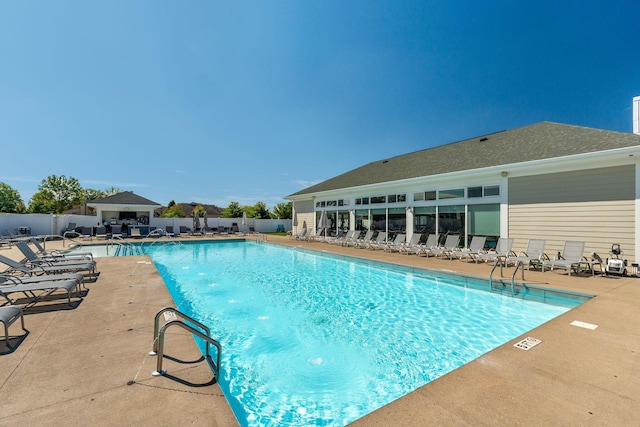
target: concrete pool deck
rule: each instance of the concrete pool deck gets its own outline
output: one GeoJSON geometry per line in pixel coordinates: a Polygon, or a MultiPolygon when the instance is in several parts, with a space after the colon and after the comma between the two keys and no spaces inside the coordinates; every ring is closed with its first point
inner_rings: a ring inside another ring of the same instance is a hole
{"type": "MultiPolygon", "coordinates": [[[[195,363],[201,356],[190,335],[178,328],[169,329],[165,352],[173,359],[165,359],[164,366],[172,377],[153,377],[157,357],[146,354],[152,347],[154,314],[161,308],[173,303],[156,269],[146,256],[96,259],[101,275],[96,282],[87,284],[88,289],[81,303],[73,306],[41,303],[26,311],[25,321],[29,334],[23,339],[11,339],[18,347],[10,353],[0,340],[0,425],[172,425],[235,426],[237,422],[217,384],[212,384],[212,374],[205,362],[195,363]]],[[[495,425],[597,425],[636,426],[640,424],[640,278],[608,278],[583,275],[570,277],[564,272],[532,272],[525,272],[526,282],[539,286],[597,295],[591,300],[353,423],[354,426],[495,425]],[[512,345],[527,335],[543,341],[527,352],[512,345]],[[572,325],[573,320],[599,326],[595,330],[572,325]]],[[[276,236],[268,236],[270,242],[419,267],[446,270],[487,278],[492,266],[340,247],[318,242],[302,242],[276,236]]],[[[16,248],[11,248],[0,253],[15,259],[20,259],[16,248]]],[[[13,338],[21,333],[18,321],[9,329],[13,338]]],[[[61,242],[48,242],[49,249],[61,242]]],[[[510,276],[513,269],[504,270],[510,276]]]]}

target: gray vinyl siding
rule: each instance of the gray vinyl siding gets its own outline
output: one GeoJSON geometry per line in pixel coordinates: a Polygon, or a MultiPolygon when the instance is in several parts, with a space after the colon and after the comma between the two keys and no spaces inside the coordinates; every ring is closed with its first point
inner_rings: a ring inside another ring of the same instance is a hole
{"type": "Polygon", "coordinates": [[[514,249],[525,250],[528,239],[547,239],[546,251],[550,256],[561,250],[565,240],[578,240],[586,242],[585,255],[595,252],[606,258],[613,243],[621,244],[626,259],[635,261],[635,165],[624,166],[514,178],[509,180],[509,236],[515,238],[514,249]]]}
{"type": "Polygon", "coordinates": [[[314,229],[315,217],[314,204],[312,199],[304,201],[296,201],[294,206],[297,217],[297,232],[301,231],[304,226],[309,229],[314,229]]]}

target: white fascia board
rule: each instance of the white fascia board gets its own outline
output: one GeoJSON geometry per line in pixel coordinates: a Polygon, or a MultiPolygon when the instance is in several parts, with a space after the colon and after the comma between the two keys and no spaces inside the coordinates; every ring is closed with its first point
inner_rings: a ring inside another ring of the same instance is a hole
{"type": "Polygon", "coordinates": [[[151,209],[160,208],[162,205],[151,205],[129,204],[101,204],[103,203],[95,204],[89,204],[88,202],[87,207],[98,208],[105,211],[123,210],[130,211],[148,211],[151,209]]]}
{"type": "Polygon", "coordinates": [[[365,196],[396,191],[401,192],[410,192],[414,187],[418,192],[428,186],[434,190],[470,185],[474,183],[485,185],[500,184],[503,172],[506,172],[508,177],[533,175],[575,170],[613,166],[636,163],[632,156],[640,156],[640,146],[635,146],[589,153],[524,162],[499,165],[483,168],[452,172],[443,174],[422,176],[408,179],[357,186],[300,195],[288,198],[293,201],[302,200],[356,196],[365,196]]]}

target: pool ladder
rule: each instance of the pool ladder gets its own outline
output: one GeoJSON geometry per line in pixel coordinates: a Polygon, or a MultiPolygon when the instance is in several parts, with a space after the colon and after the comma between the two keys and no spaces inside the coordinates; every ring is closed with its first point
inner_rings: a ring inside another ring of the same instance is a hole
{"type": "MultiPolygon", "coordinates": [[[[521,261],[517,261],[515,265],[514,271],[511,277],[511,289],[512,295],[515,295],[515,275],[520,268],[522,276],[522,281],[524,281],[524,265],[521,261]]],[[[499,256],[496,260],[492,269],[491,270],[489,278],[490,280],[490,286],[493,287],[493,274],[499,264],[500,268],[500,276],[503,277],[503,268],[505,264],[503,257],[499,256]]]]}
{"type": "Polygon", "coordinates": [[[162,368],[164,356],[164,351],[165,333],[168,328],[174,325],[182,328],[204,340],[206,343],[206,349],[205,358],[214,373],[216,381],[218,380],[221,355],[221,346],[219,342],[210,337],[210,329],[205,325],[171,307],[165,307],[158,311],[155,316],[154,325],[154,333],[153,350],[148,353],[150,355],[157,355],[157,364],[156,371],[152,372],[152,375],[159,376],[166,374],[166,370],[162,368]],[[216,362],[212,360],[210,352],[210,345],[216,346],[216,362]],[[164,326],[160,327],[161,316],[165,318],[164,326]],[[186,320],[199,328],[197,329],[191,325],[184,322],[186,320]]]}

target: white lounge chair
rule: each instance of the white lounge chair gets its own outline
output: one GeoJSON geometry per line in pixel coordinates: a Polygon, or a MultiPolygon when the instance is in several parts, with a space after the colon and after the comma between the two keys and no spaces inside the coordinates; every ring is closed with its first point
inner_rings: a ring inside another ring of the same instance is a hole
{"type": "Polygon", "coordinates": [[[374,231],[372,230],[368,230],[365,234],[365,236],[360,239],[358,239],[354,242],[353,246],[357,248],[366,248],[369,243],[370,243],[373,236],[374,231]]]}
{"type": "Polygon", "coordinates": [[[419,245],[418,249],[414,252],[418,256],[423,256],[421,255],[427,256],[431,255],[431,249],[438,249],[438,238],[437,234],[430,234],[427,238],[426,243],[419,245]]]}
{"type": "Polygon", "coordinates": [[[526,266],[529,270],[531,266],[538,267],[543,262],[550,259],[544,252],[546,241],[541,239],[529,239],[525,252],[520,253],[515,256],[507,256],[505,262],[506,265],[517,264],[519,263],[526,266]]]}
{"type": "Polygon", "coordinates": [[[75,252],[72,254],[67,254],[59,250],[46,250],[40,243],[37,239],[31,237],[30,241],[35,247],[37,256],[42,258],[46,260],[49,259],[62,259],[85,260],[93,260],[93,254],[90,252],[75,252]]]}
{"type": "Polygon", "coordinates": [[[474,258],[476,263],[483,262],[494,262],[501,257],[505,259],[510,256],[517,256],[512,252],[512,248],[514,239],[510,238],[504,238],[500,237],[497,242],[495,248],[486,252],[477,254],[474,258]]]}
{"type": "Polygon", "coordinates": [[[22,307],[15,305],[9,305],[0,307],[0,321],[4,326],[5,342],[7,347],[11,350],[13,350],[9,340],[9,327],[16,321],[20,318],[21,322],[22,330],[27,334],[30,332],[25,328],[23,312],[22,307]]]}
{"type": "Polygon", "coordinates": [[[403,248],[406,242],[406,234],[402,233],[398,233],[392,242],[388,242],[383,249],[384,249],[385,252],[399,252],[401,248],[403,248]]]}
{"type": "Polygon", "coordinates": [[[457,249],[460,239],[460,235],[447,235],[445,242],[443,246],[438,248],[432,249],[429,252],[429,254],[436,256],[440,255],[442,258],[457,249]]]}
{"type": "Polygon", "coordinates": [[[408,243],[407,242],[398,249],[399,254],[411,254],[416,252],[420,248],[422,237],[423,239],[423,234],[419,233],[414,233],[408,243]]]}
{"type": "Polygon", "coordinates": [[[578,275],[580,268],[580,264],[584,261],[583,257],[585,242],[581,241],[566,241],[561,255],[559,259],[549,260],[542,262],[542,270],[544,273],[545,267],[549,268],[553,270],[557,268],[567,270],[570,277],[572,269],[578,275]]]}
{"type": "Polygon", "coordinates": [[[450,252],[449,253],[449,259],[457,258],[462,260],[463,258],[467,263],[470,259],[474,259],[474,257],[484,251],[484,246],[486,242],[486,236],[476,236],[478,235],[472,237],[472,239],[468,247],[462,248],[457,248],[450,252]]]}
{"type": "Polygon", "coordinates": [[[379,249],[383,249],[387,242],[386,243],[387,236],[387,232],[381,231],[379,231],[375,239],[370,241],[366,246],[366,249],[377,250],[379,249]]]}

